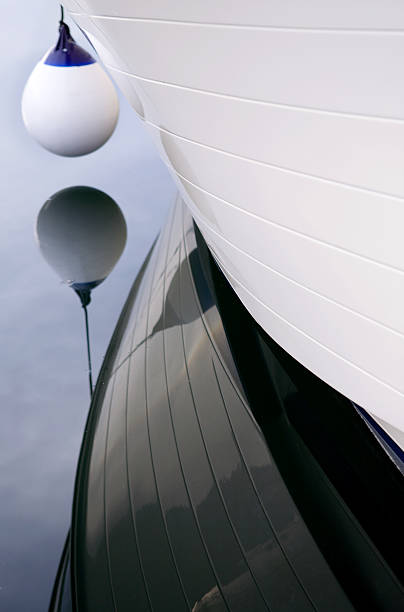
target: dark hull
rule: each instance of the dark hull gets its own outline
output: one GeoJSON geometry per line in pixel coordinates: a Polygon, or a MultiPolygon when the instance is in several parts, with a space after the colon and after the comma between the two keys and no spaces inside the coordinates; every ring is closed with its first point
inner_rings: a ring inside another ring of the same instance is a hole
{"type": "MultiPolygon", "coordinates": [[[[73,607],[81,612],[106,610],[209,611],[391,610],[403,610],[404,600],[400,581],[400,522],[403,494],[402,477],[351,403],[291,359],[258,328],[232,292],[180,201],[144,265],[125,306],[100,373],[83,442],[77,477],[70,545],[71,580],[73,607]]],[[[63,600],[62,567],[51,608],[57,610],[63,600]]]]}

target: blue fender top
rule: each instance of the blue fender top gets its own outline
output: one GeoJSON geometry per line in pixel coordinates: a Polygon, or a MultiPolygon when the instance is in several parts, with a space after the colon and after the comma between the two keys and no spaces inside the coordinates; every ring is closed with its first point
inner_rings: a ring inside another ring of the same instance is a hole
{"type": "Polygon", "coordinates": [[[84,49],[77,44],[72,37],[68,25],[61,21],[59,29],[59,38],[55,47],[48,55],[45,60],[44,64],[53,66],[64,67],[82,66],[91,64],[97,61],[84,49]]]}

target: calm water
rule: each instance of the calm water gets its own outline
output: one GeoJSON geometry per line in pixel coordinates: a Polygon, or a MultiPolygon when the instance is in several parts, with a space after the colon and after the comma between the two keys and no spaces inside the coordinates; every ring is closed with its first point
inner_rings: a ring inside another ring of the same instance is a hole
{"type": "MultiPolygon", "coordinates": [[[[35,63],[56,40],[58,13],[58,4],[43,0],[19,5],[9,0],[2,0],[1,74],[2,90],[1,107],[0,175],[1,179],[0,240],[2,271],[0,333],[0,383],[1,405],[0,450],[0,612],[41,611],[46,609],[64,539],[69,523],[75,467],[89,401],[82,313],[78,299],[70,289],[62,285],[41,257],[34,240],[33,229],[37,213],[48,196],[68,186],[85,185],[100,188],[117,201],[125,216],[128,228],[128,242],[123,256],[107,281],[93,292],[93,303],[89,306],[94,368],[97,372],[124,300],[136,273],[173,200],[175,188],[141,123],[126,103],[121,98],[121,114],[117,129],[111,140],[99,151],[84,158],[70,159],[59,158],[41,149],[25,132],[20,115],[20,100],[24,84],[35,63]]],[[[82,40],[76,30],[71,29],[77,40],[82,40]]]]}

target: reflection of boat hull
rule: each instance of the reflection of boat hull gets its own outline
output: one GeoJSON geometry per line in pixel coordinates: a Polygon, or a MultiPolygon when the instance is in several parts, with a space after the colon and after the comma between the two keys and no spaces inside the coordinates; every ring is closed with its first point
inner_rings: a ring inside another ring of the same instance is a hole
{"type": "Polygon", "coordinates": [[[384,4],[309,1],[303,8],[300,2],[201,3],[128,1],[68,0],[74,18],[91,39],[111,73],[151,132],[208,244],[236,292],[255,319],[285,349],[318,376],[369,411],[399,444],[403,445],[404,415],[404,381],[402,367],[404,352],[404,252],[402,236],[404,221],[404,182],[402,168],[404,133],[404,87],[399,78],[403,48],[404,9],[392,0],[384,4]]]}
{"type": "Polygon", "coordinates": [[[216,265],[180,198],[134,285],[112,339],[96,387],[83,442],[76,483],[71,539],[62,561],[51,610],[55,612],[60,601],[68,608],[69,596],[81,612],[107,610],[201,611],[216,610],[286,611],[321,610],[402,610],[404,594],[392,572],[403,572],[397,538],[403,482],[400,475],[350,401],[342,397],[284,352],[256,325],[216,265]],[[73,591],[69,593],[68,571],[70,559],[73,591]]]}

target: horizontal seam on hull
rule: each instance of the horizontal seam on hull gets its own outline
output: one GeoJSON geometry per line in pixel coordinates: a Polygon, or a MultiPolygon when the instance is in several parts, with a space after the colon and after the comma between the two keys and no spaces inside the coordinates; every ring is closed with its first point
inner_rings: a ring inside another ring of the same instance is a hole
{"type": "Polygon", "coordinates": [[[179,139],[202,148],[214,151],[233,158],[275,169],[279,171],[292,174],[297,176],[301,176],[332,185],[337,185],[349,189],[362,192],[362,193],[385,197],[404,204],[404,197],[386,192],[374,190],[356,185],[312,174],[282,166],[256,159],[247,157],[197,141],[191,139],[154,124],[153,122],[138,115],[141,120],[153,128],[179,139]]]}
{"type": "Polygon", "coordinates": [[[339,27],[335,28],[323,26],[316,27],[300,26],[284,26],[253,24],[231,23],[210,22],[187,20],[176,20],[170,19],[121,16],[100,14],[80,13],[69,10],[69,14],[73,16],[85,16],[97,20],[125,21],[132,22],[140,22],[173,25],[221,28],[248,30],[276,31],[318,33],[343,34],[353,34],[364,35],[368,34],[375,35],[404,35],[404,28],[349,28],[339,27]]]}
{"type": "Polygon", "coordinates": [[[187,86],[151,78],[132,73],[112,65],[105,64],[108,70],[112,70],[142,81],[164,86],[222,98],[232,100],[265,106],[295,111],[300,112],[339,117],[364,121],[371,121],[385,123],[401,124],[404,123],[404,118],[387,117],[376,115],[369,115],[358,113],[352,113],[314,107],[309,107],[250,98],[210,90],[187,86]]]}

